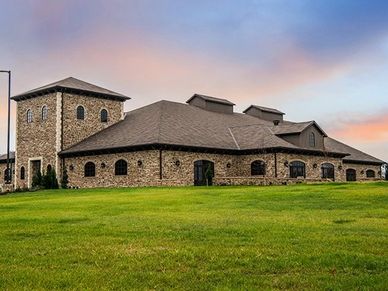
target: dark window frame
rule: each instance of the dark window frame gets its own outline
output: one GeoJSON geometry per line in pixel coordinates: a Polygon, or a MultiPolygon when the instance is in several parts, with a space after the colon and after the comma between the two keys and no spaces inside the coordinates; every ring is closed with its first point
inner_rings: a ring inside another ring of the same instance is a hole
{"type": "Polygon", "coordinates": [[[315,148],[316,146],[316,139],[315,134],[314,132],[310,132],[309,137],[309,146],[315,148]]]}
{"type": "Polygon", "coordinates": [[[41,110],[41,120],[44,121],[48,119],[48,109],[47,105],[44,105],[41,110]]]}
{"type": "Polygon", "coordinates": [[[23,165],[20,169],[20,178],[21,180],[25,180],[25,168],[23,165]]]}
{"type": "Polygon", "coordinates": [[[95,177],[96,175],[96,167],[94,163],[90,161],[86,163],[84,167],[84,177],[95,177]]]}
{"type": "Polygon", "coordinates": [[[266,165],[264,161],[260,160],[256,160],[251,163],[251,176],[264,176],[266,173],[266,165]]]}
{"type": "Polygon", "coordinates": [[[290,178],[306,177],[306,164],[302,161],[292,161],[289,166],[290,174],[290,178]]]}
{"type": "Polygon", "coordinates": [[[76,116],[77,120],[85,120],[85,110],[84,106],[80,105],[78,107],[77,105],[76,112],[76,116]]]}
{"type": "Polygon", "coordinates": [[[369,168],[366,172],[366,177],[369,178],[376,178],[376,172],[374,170],[370,169],[369,168]]]}
{"type": "Polygon", "coordinates": [[[108,121],[108,111],[106,109],[102,109],[100,113],[100,122],[105,123],[109,122],[108,121]]]}
{"type": "Polygon", "coordinates": [[[31,109],[28,109],[27,112],[27,123],[32,123],[33,121],[33,114],[31,109]]]}
{"type": "Polygon", "coordinates": [[[115,162],[115,175],[118,176],[123,176],[128,175],[128,162],[123,159],[121,159],[115,162]]]}
{"type": "Polygon", "coordinates": [[[321,166],[321,177],[324,179],[333,179],[334,181],[335,176],[334,169],[334,165],[331,163],[323,163],[321,166]]]}

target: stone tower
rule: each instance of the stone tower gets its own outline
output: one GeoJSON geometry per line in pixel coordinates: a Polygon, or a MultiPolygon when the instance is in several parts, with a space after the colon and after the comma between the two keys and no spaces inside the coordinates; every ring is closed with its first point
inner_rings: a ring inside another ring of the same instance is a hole
{"type": "Polygon", "coordinates": [[[130,98],[111,91],[71,77],[12,97],[17,103],[15,173],[15,187],[31,187],[32,177],[39,171],[46,172],[48,168],[56,169],[58,178],[62,171],[61,162],[58,153],[111,125],[123,119],[123,103],[130,98]]]}

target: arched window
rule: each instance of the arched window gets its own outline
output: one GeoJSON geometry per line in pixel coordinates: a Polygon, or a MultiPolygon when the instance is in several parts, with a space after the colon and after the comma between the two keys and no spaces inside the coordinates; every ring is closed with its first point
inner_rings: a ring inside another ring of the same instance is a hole
{"type": "Polygon", "coordinates": [[[369,178],[375,178],[376,175],[374,170],[370,170],[370,169],[366,171],[366,177],[369,178]]]}
{"type": "Polygon", "coordinates": [[[122,159],[120,160],[118,160],[115,164],[115,175],[127,175],[128,170],[128,166],[126,161],[122,159]]]}
{"type": "Polygon", "coordinates": [[[315,134],[312,132],[310,132],[309,137],[309,146],[311,147],[315,147],[316,145],[315,134]]]}
{"type": "Polygon", "coordinates": [[[95,164],[92,162],[87,162],[84,167],[84,176],[87,177],[94,177],[95,175],[95,164]]]}
{"type": "Polygon", "coordinates": [[[42,121],[43,121],[47,120],[48,114],[48,109],[46,105],[42,107],[41,116],[42,121]]]}
{"type": "Polygon", "coordinates": [[[85,110],[83,106],[78,106],[76,111],[77,119],[80,120],[84,120],[85,118],[85,110]]]}
{"type": "Polygon", "coordinates": [[[321,167],[322,173],[322,178],[327,179],[334,179],[334,165],[330,163],[323,163],[321,167]]]}
{"type": "Polygon", "coordinates": [[[25,179],[25,169],[23,165],[20,169],[20,179],[23,180],[25,179]]]}
{"type": "Polygon", "coordinates": [[[258,160],[251,162],[251,174],[252,176],[257,175],[265,175],[265,163],[262,161],[258,160]]]}
{"type": "Polygon", "coordinates": [[[33,110],[29,109],[27,111],[27,123],[31,123],[33,120],[33,116],[32,111],[33,110]]]}
{"type": "Polygon", "coordinates": [[[295,161],[290,163],[290,177],[293,178],[301,177],[305,177],[305,163],[304,163],[300,161],[295,161]]]}
{"type": "Polygon", "coordinates": [[[104,123],[108,122],[108,111],[106,109],[102,109],[100,113],[100,121],[104,123]]]}
{"type": "Polygon", "coordinates": [[[52,167],[49,163],[47,166],[47,173],[51,172],[52,171],[52,167]]]}

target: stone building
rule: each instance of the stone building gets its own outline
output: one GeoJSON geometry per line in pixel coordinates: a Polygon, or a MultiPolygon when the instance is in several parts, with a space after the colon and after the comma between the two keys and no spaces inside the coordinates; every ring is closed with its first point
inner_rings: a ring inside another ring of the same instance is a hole
{"type": "MultiPolygon", "coordinates": [[[[45,172],[50,168],[56,170],[60,179],[63,169],[67,169],[70,187],[109,187],[175,185],[246,185],[280,184],[315,181],[339,181],[372,180],[381,178],[381,166],[384,162],[329,137],[315,121],[293,122],[284,120],[284,113],[275,109],[252,105],[242,113],[234,112],[234,103],[224,99],[195,94],[185,104],[164,100],[124,113],[124,102],[131,98],[71,77],[13,97],[17,104],[16,150],[13,167],[14,171],[13,182],[15,187],[31,187],[32,179],[37,172],[45,172]]],[[[4,164],[0,158],[1,171],[4,164]]]]}

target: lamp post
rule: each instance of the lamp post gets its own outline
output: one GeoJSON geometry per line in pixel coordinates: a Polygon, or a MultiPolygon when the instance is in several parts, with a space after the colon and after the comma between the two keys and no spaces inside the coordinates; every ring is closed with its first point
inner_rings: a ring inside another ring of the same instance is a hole
{"type": "Polygon", "coordinates": [[[0,73],[8,73],[8,115],[7,134],[7,160],[6,179],[5,183],[8,184],[10,184],[12,180],[12,175],[10,167],[10,110],[11,90],[11,71],[9,70],[0,70],[0,73]]]}

